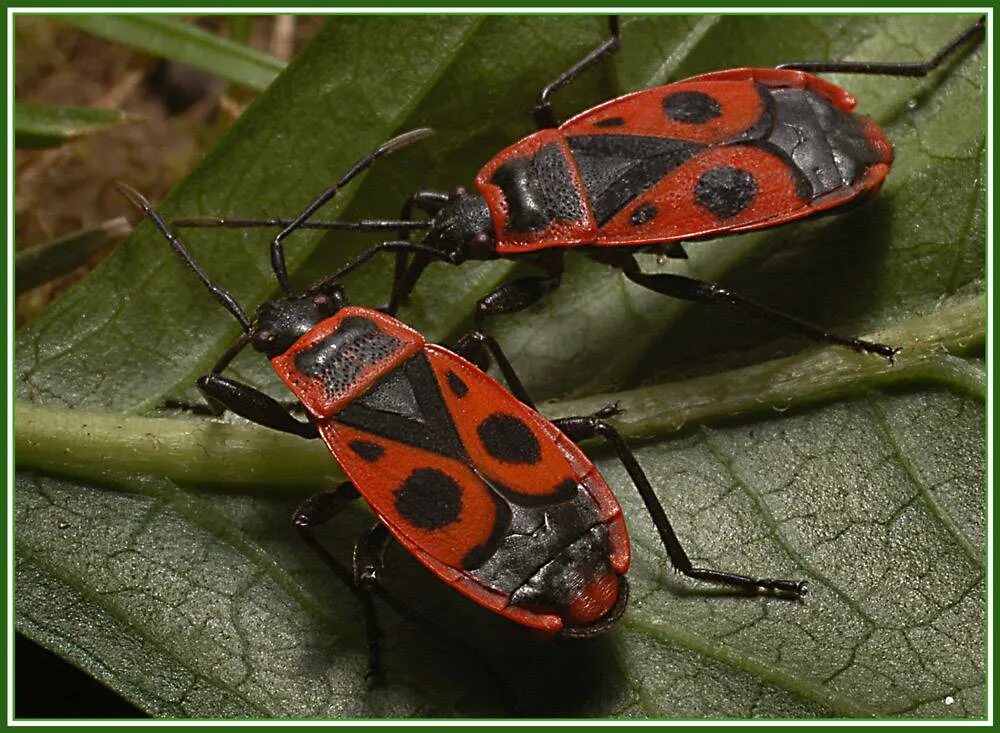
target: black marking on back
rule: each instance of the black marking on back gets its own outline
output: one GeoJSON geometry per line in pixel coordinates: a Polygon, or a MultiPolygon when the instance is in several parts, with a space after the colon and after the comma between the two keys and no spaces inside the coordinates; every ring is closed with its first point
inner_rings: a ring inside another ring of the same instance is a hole
{"type": "Polygon", "coordinates": [[[753,142],[751,146],[770,153],[784,162],[795,187],[797,197],[804,202],[810,202],[813,197],[813,188],[809,179],[799,168],[786,151],[766,140],[753,142]]]}
{"type": "Polygon", "coordinates": [[[706,147],[701,144],[667,138],[647,136],[603,134],[568,136],[567,141],[576,161],[598,224],[602,226],[630,203],[654,186],[666,175],[706,147]]]}
{"type": "Polygon", "coordinates": [[[353,316],[344,319],[335,331],[311,347],[301,351],[294,357],[295,365],[303,374],[321,381],[327,394],[333,396],[349,390],[363,370],[391,356],[401,345],[400,339],[383,331],[371,320],[358,316],[353,316]]]}
{"type": "Polygon", "coordinates": [[[558,600],[550,598],[542,602],[542,585],[550,579],[553,568],[575,565],[580,572],[607,562],[609,551],[606,529],[598,529],[594,536],[594,528],[603,528],[596,505],[587,491],[570,479],[568,493],[562,490],[543,504],[526,505],[510,501],[509,526],[486,558],[480,551],[471,574],[485,584],[510,595],[525,589],[519,599],[526,604],[537,602],[557,607],[570,599],[561,594],[558,600]],[[554,561],[556,565],[544,572],[554,561]]]}
{"type": "Polygon", "coordinates": [[[446,377],[447,384],[451,390],[457,397],[462,398],[468,393],[468,387],[464,381],[452,370],[448,370],[446,377]]]}
{"type": "Polygon", "coordinates": [[[440,529],[453,523],[460,517],[462,509],[462,489],[453,478],[437,468],[415,468],[400,487],[395,490],[395,506],[400,515],[409,523],[421,529],[428,530],[440,529]]]}
{"type": "Polygon", "coordinates": [[[597,524],[546,563],[511,595],[510,605],[531,608],[549,608],[560,609],[568,607],[577,596],[594,580],[611,572],[608,557],[610,553],[607,525],[597,524]]]}
{"type": "Polygon", "coordinates": [[[737,143],[744,142],[753,142],[765,139],[773,128],[776,111],[776,102],[767,87],[758,83],[753,85],[762,104],[763,110],[759,119],[747,130],[731,142],[737,143]]]}
{"type": "Polygon", "coordinates": [[[709,210],[712,214],[721,219],[732,217],[747,207],[754,199],[758,190],[756,180],[750,172],[732,167],[722,166],[704,171],[694,188],[694,194],[697,204],[709,210]]]}
{"type": "Polygon", "coordinates": [[[493,527],[489,536],[484,542],[468,551],[462,560],[462,568],[466,570],[476,569],[494,555],[500,543],[510,530],[512,511],[510,505],[492,490],[489,494],[496,509],[496,513],[493,527]]]}
{"type": "Polygon", "coordinates": [[[518,417],[504,413],[493,413],[477,425],[477,433],[487,453],[497,460],[506,463],[528,465],[537,464],[541,459],[541,447],[532,430],[518,417]]]}
{"type": "Polygon", "coordinates": [[[348,443],[351,450],[367,462],[377,462],[384,454],[384,448],[378,444],[367,441],[359,440],[355,440],[348,443]]]}
{"type": "Polygon", "coordinates": [[[569,501],[577,494],[580,489],[577,481],[572,478],[565,479],[559,483],[548,492],[544,494],[526,493],[520,492],[497,480],[477,470],[476,472],[479,477],[493,492],[513,505],[525,507],[533,507],[553,505],[569,501]]]}
{"type": "Polygon", "coordinates": [[[767,92],[773,101],[775,120],[766,142],[782,151],[809,185],[809,195],[801,197],[807,201],[853,183],[860,179],[868,167],[879,160],[879,156],[866,139],[859,118],[841,110],[828,101],[807,90],[793,89],[772,89],[767,92]]]}
{"type": "Polygon", "coordinates": [[[652,203],[646,202],[637,207],[630,216],[630,223],[635,226],[639,226],[647,223],[655,218],[659,212],[658,208],[652,203]]]}
{"type": "Polygon", "coordinates": [[[717,100],[704,92],[694,91],[680,91],[668,95],[661,101],[664,112],[668,118],[676,122],[691,124],[703,124],[721,115],[721,106],[717,100]]]}
{"type": "Polygon", "coordinates": [[[468,458],[443,398],[436,378],[425,354],[419,352],[373,385],[366,393],[343,408],[334,418],[338,422],[376,434],[395,441],[461,460],[468,458]]]}
{"type": "MultiPolygon", "coordinates": [[[[567,533],[573,534],[582,523],[588,526],[593,523],[596,510],[593,500],[572,478],[559,483],[549,495],[539,496],[522,494],[511,489],[500,482],[474,469],[476,474],[486,485],[497,509],[495,524],[488,540],[469,551],[463,560],[463,568],[469,570],[478,568],[494,557],[491,565],[499,565],[523,578],[528,576],[528,572],[515,566],[513,559],[505,556],[494,558],[501,542],[508,546],[534,542],[536,551],[539,537],[529,537],[544,530],[550,547],[555,542],[555,538],[567,533]],[[550,525],[544,527],[547,520],[550,525]]],[[[525,556],[525,562],[529,559],[537,564],[538,559],[529,552],[525,556]]],[[[499,571],[486,569],[483,578],[499,571]]]]}
{"type": "Polygon", "coordinates": [[[396,369],[385,375],[380,381],[364,394],[358,397],[355,402],[368,408],[382,412],[395,414],[417,422],[423,423],[425,419],[412,384],[403,371],[396,369]]]}
{"type": "Polygon", "coordinates": [[[600,128],[619,127],[625,124],[624,118],[620,117],[611,117],[594,122],[593,125],[600,128]]]}
{"type": "Polygon", "coordinates": [[[570,221],[579,221],[583,219],[583,206],[578,193],[573,186],[567,159],[559,143],[552,142],[542,146],[532,158],[521,157],[509,160],[499,167],[491,178],[491,182],[501,188],[508,206],[507,230],[517,232],[543,231],[553,220],[570,221]]]}

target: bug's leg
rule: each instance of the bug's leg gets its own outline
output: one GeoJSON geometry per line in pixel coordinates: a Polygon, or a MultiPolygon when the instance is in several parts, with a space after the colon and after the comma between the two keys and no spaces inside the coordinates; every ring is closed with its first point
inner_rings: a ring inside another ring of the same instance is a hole
{"type": "MultiPolygon", "coordinates": [[[[433,259],[418,253],[410,258],[407,252],[401,250],[396,253],[392,289],[389,302],[382,310],[386,313],[394,316],[402,304],[407,300],[420,276],[433,259]]],[[[401,211],[400,220],[408,221],[412,219],[414,207],[420,209],[432,217],[446,205],[452,196],[448,193],[436,191],[418,191],[408,198],[401,211]]],[[[400,240],[409,241],[409,230],[400,230],[399,234],[400,240]]]]}
{"type": "Polygon", "coordinates": [[[454,347],[454,352],[471,362],[484,371],[488,369],[491,362],[491,355],[507,382],[510,392],[520,401],[535,410],[534,403],[528,395],[522,383],[499,344],[493,337],[481,331],[473,331],[462,337],[454,347]]]}
{"type": "Polygon", "coordinates": [[[525,309],[536,303],[559,286],[564,270],[564,262],[563,253],[559,251],[550,251],[532,263],[545,271],[544,276],[524,277],[503,284],[477,302],[474,318],[477,330],[484,331],[484,321],[489,316],[515,313],[525,309]]]}
{"type": "Polygon", "coordinates": [[[277,430],[310,439],[317,438],[318,434],[315,427],[312,423],[300,421],[291,415],[287,408],[269,396],[250,386],[214,373],[198,378],[197,386],[208,402],[220,410],[228,410],[252,422],[277,430]]]}
{"type": "MultiPolygon", "coordinates": [[[[353,582],[370,599],[373,592],[381,589],[380,574],[383,564],[384,554],[392,538],[387,529],[382,523],[378,522],[360,536],[354,548],[353,563],[353,582]]],[[[368,622],[370,630],[375,628],[376,636],[369,631],[369,643],[371,675],[376,682],[384,681],[380,652],[378,641],[380,632],[374,612],[374,608],[369,602],[366,606],[366,613],[370,614],[368,622]]]]}
{"type": "Polygon", "coordinates": [[[540,300],[546,295],[554,290],[560,283],[561,275],[538,277],[526,277],[511,281],[500,286],[477,302],[474,318],[477,326],[481,328],[486,318],[490,316],[514,313],[526,309],[540,300]]]}
{"type": "MultiPolygon", "coordinates": [[[[284,228],[290,226],[294,220],[278,218],[255,219],[201,215],[202,216],[182,217],[170,221],[173,228],[217,228],[238,229],[261,228],[284,228]]],[[[364,219],[359,221],[343,221],[309,220],[298,225],[298,229],[317,230],[371,231],[382,231],[394,229],[408,232],[415,229],[422,230],[427,228],[426,222],[420,221],[364,219]]]]}
{"type": "Polygon", "coordinates": [[[380,573],[383,566],[384,554],[392,538],[385,525],[380,522],[374,525],[360,537],[355,547],[353,560],[354,580],[359,587],[366,589],[372,589],[380,584],[380,573]]]}
{"type": "Polygon", "coordinates": [[[779,311],[747,299],[717,284],[669,273],[643,274],[632,259],[632,265],[622,268],[625,275],[632,281],[657,293],[689,301],[709,303],[728,303],[787,330],[797,332],[813,340],[847,347],[855,351],[871,353],[885,358],[891,363],[900,348],[852,337],[842,336],[779,311]]]}
{"type": "Polygon", "coordinates": [[[433,260],[429,257],[421,253],[417,253],[410,259],[407,253],[401,251],[396,253],[396,258],[391,295],[389,302],[382,310],[389,315],[394,316],[402,304],[407,301],[422,273],[433,260]]]}
{"type": "Polygon", "coordinates": [[[972,39],[980,39],[985,33],[986,16],[982,16],[974,24],[967,28],[943,47],[929,60],[917,62],[871,62],[831,61],[797,62],[782,64],[775,68],[804,71],[812,73],[842,73],[910,77],[918,77],[925,76],[939,66],[950,56],[972,39]]]}
{"type": "Polygon", "coordinates": [[[562,253],[554,252],[534,263],[548,272],[545,276],[522,278],[502,285],[478,302],[474,318],[477,329],[461,338],[456,345],[455,351],[485,371],[489,368],[492,356],[505,379],[512,394],[520,401],[535,410],[535,406],[509,360],[496,340],[485,332],[483,322],[486,316],[517,312],[535,303],[559,285],[564,267],[562,253]]]}
{"type": "Polygon", "coordinates": [[[381,582],[380,577],[385,553],[393,538],[385,526],[379,521],[359,538],[354,550],[354,581],[358,587],[378,597],[402,617],[427,633],[442,639],[447,648],[467,659],[474,659],[507,698],[511,693],[504,679],[495,669],[491,659],[485,656],[481,650],[471,643],[444,620],[424,615],[391,593],[381,582]]]}
{"type": "Polygon", "coordinates": [[[251,386],[222,376],[221,373],[246,344],[246,337],[241,337],[219,360],[210,373],[198,379],[196,385],[217,416],[228,410],[252,422],[277,430],[309,439],[317,438],[318,434],[313,423],[300,421],[291,415],[287,408],[269,396],[251,386]]]}
{"type": "Polygon", "coordinates": [[[534,120],[538,129],[554,128],[560,125],[552,110],[550,98],[553,93],[567,84],[600,60],[618,50],[620,45],[619,26],[617,15],[610,15],[609,20],[610,39],[608,38],[555,80],[544,87],[539,96],[533,111],[534,120]]]}
{"type": "MultiPolygon", "coordinates": [[[[313,424],[301,421],[292,416],[287,407],[253,387],[220,375],[249,342],[244,334],[233,343],[219,359],[210,373],[197,380],[197,386],[205,399],[209,413],[218,416],[228,410],[254,423],[309,439],[317,438],[318,434],[313,424]]],[[[202,411],[199,407],[177,404],[180,408],[202,411]]]]}
{"type": "Polygon", "coordinates": [[[271,260],[272,268],[285,294],[290,296],[292,292],[288,277],[283,248],[283,240],[310,219],[314,213],[337,195],[344,186],[360,173],[368,168],[378,159],[418,140],[425,138],[433,132],[428,128],[419,128],[402,134],[382,144],[379,148],[358,160],[344,175],[312,201],[305,209],[274,237],[271,244],[271,260]]]}
{"type": "Polygon", "coordinates": [[[318,493],[305,500],[295,511],[292,519],[293,527],[306,544],[345,584],[361,602],[364,609],[369,660],[369,675],[375,680],[382,680],[382,667],[380,642],[381,634],[370,589],[358,582],[356,559],[354,572],[350,572],[339,562],[332,555],[316,537],[313,531],[315,527],[329,521],[346,506],[361,496],[352,482],[341,483],[335,490],[318,493]]]}
{"type": "Polygon", "coordinates": [[[768,593],[795,598],[803,598],[808,590],[805,582],[770,578],[756,578],[712,569],[693,566],[670,523],[646,475],[628,445],[618,432],[603,419],[608,413],[606,408],[594,415],[556,419],[552,422],[574,442],[596,437],[603,437],[614,449],[637,489],[654,523],[671,563],[681,573],[695,579],[716,583],[754,593],[768,593]]]}
{"type": "Polygon", "coordinates": [[[408,221],[412,219],[413,209],[415,207],[432,216],[438,213],[451,199],[454,194],[438,191],[418,191],[411,196],[403,206],[400,219],[408,221]]]}

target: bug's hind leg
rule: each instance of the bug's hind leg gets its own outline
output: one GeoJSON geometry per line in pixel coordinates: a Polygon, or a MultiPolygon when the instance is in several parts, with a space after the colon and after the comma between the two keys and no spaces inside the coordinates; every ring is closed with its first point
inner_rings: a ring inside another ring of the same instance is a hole
{"type": "Polygon", "coordinates": [[[492,662],[477,648],[467,640],[453,632],[449,626],[422,614],[398,598],[382,585],[381,576],[385,552],[394,539],[384,524],[378,522],[361,536],[355,546],[353,564],[354,585],[371,595],[375,594],[403,618],[431,635],[442,639],[453,654],[458,649],[464,658],[478,659],[481,666],[506,697],[511,697],[504,680],[494,668],[492,662]]]}
{"type": "Polygon", "coordinates": [[[883,357],[892,363],[900,348],[858,338],[842,336],[779,311],[747,299],[718,284],[669,273],[646,274],[639,271],[637,267],[635,271],[625,270],[625,275],[633,282],[655,292],[684,300],[707,303],[728,303],[786,330],[796,332],[815,341],[843,346],[858,352],[869,353],[883,357]]]}
{"type": "Polygon", "coordinates": [[[598,253],[590,258],[621,270],[629,280],[654,292],[688,301],[707,303],[727,303],[782,328],[787,331],[798,333],[815,341],[847,347],[855,351],[878,355],[892,362],[901,349],[884,344],[840,335],[777,310],[748,299],[718,284],[671,273],[643,273],[632,254],[598,253]]]}
{"type": "Polygon", "coordinates": [[[604,41],[542,90],[539,96],[533,111],[534,120],[539,130],[558,127],[559,123],[552,109],[550,98],[553,93],[566,85],[600,60],[618,50],[620,46],[619,24],[618,16],[613,15],[609,17],[609,27],[610,37],[604,41]]]}
{"type": "Polygon", "coordinates": [[[483,371],[488,370],[491,361],[495,360],[508,385],[510,392],[520,401],[534,410],[534,404],[509,360],[497,341],[491,336],[481,331],[473,331],[462,337],[453,348],[456,353],[474,364],[483,371]]]}
{"type": "Polygon", "coordinates": [[[672,565],[680,572],[689,577],[730,587],[748,593],[766,593],[782,597],[801,599],[806,595],[807,587],[804,581],[751,577],[713,569],[695,567],[684,550],[648,478],[624,439],[604,418],[618,411],[617,406],[611,406],[589,416],[560,418],[552,422],[574,442],[597,437],[603,437],[614,449],[638,491],[657,530],[672,565]]]}
{"type": "Polygon", "coordinates": [[[920,77],[925,76],[935,69],[951,56],[973,39],[978,39],[985,35],[986,16],[981,16],[978,20],[950,41],[931,58],[925,61],[905,62],[841,61],[821,61],[782,63],[775,68],[797,70],[812,73],[839,73],[907,77],[920,77]]]}

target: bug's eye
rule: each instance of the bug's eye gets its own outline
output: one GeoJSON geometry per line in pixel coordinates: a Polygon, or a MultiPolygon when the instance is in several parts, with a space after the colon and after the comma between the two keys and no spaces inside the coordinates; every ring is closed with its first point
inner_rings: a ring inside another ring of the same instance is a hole
{"type": "Polygon", "coordinates": [[[253,332],[251,339],[251,343],[254,349],[260,351],[266,351],[274,343],[275,337],[272,331],[264,329],[253,332]]]}
{"type": "Polygon", "coordinates": [[[459,186],[452,190],[449,194],[449,200],[455,200],[461,198],[467,195],[468,191],[465,187],[459,186]]]}
{"type": "Polygon", "coordinates": [[[312,304],[321,312],[330,312],[333,308],[333,300],[329,295],[322,293],[312,296],[312,304]]]}

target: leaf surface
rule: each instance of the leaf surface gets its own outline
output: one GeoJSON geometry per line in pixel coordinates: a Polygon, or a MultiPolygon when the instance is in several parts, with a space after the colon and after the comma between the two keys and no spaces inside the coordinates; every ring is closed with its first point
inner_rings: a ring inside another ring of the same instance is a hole
{"type": "Polygon", "coordinates": [[[81,136],[102,130],[128,121],[128,116],[123,112],[115,109],[56,106],[22,102],[15,104],[14,114],[15,126],[15,143],[18,148],[44,148],[55,147],[81,136]]]}
{"type": "MultiPolygon", "coordinates": [[[[168,399],[196,400],[192,380],[207,371],[239,330],[146,224],[89,277],[18,334],[17,626],[155,715],[183,717],[587,716],[617,718],[976,717],[985,715],[985,68],[981,46],[924,80],[840,78],[896,143],[896,165],[879,199],[842,216],[690,246],[691,260],[663,265],[725,284],[799,316],[848,332],[896,335],[905,349],[897,373],[874,358],[837,354],[712,307],[690,308],[624,285],[621,276],[574,256],[562,288],[530,311],[498,321],[495,329],[534,394],[557,399],[545,411],[574,410],[622,398],[622,423],[692,559],[702,565],[810,582],[804,603],[736,597],[685,580],[671,569],[623,469],[596,445],[590,451],[623,504],[633,542],[632,600],[620,624],[598,639],[541,643],[433,580],[411,557],[391,549],[384,582],[428,624],[381,604],[387,685],[373,688],[367,666],[360,605],[297,539],[287,523],[310,481],[247,484],[247,445],[260,445],[261,476],[283,473],[283,443],[241,424],[206,425],[199,417],[150,420],[168,399]],[[90,435],[86,413],[142,429],[90,435]],[[110,434],[106,467],[74,454],[110,434]],[[163,467],[174,454],[195,474],[163,467]],[[26,441],[51,430],[33,454],[26,441]]],[[[429,124],[438,136],[383,160],[323,212],[349,219],[395,216],[407,194],[469,182],[487,155],[529,132],[536,91],[596,44],[605,32],[604,20],[582,17],[337,17],[280,76],[162,208],[167,216],[292,216],[359,157],[399,131],[429,124]]],[[[813,58],[928,57],[972,19],[968,16],[658,17],[625,19],[623,53],[557,95],[562,116],[614,94],[711,69],[813,58]]],[[[473,304],[511,271],[511,264],[433,265],[401,317],[434,339],[450,339],[469,325],[473,304]]],[[[196,259],[247,307],[274,293],[265,232],[190,231],[185,233],[196,259]]],[[[293,277],[300,285],[330,271],[371,240],[341,235],[296,234],[288,248],[293,277]]],[[[346,512],[323,536],[344,562],[372,517],[362,508],[346,512]]],[[[387,295],[389,263],[362,271],[347,284],[353,301],[379,305],[387,295]]],[[[247,356],[236,372],[272,390],[266,369],[247,356]]]]}

